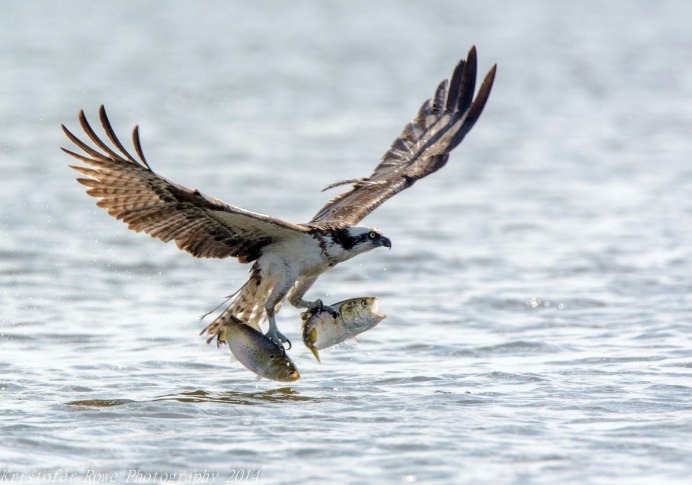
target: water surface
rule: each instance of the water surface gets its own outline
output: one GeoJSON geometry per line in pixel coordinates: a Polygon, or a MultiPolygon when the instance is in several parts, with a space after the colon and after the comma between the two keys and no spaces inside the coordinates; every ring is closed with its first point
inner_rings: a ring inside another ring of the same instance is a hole
{"type": "Polygon", "coordinates": [[[78,482],[96,478],[156,483],[220,472],[215,483],[238,480],[240,469],[267,483],[686,483],[692,471],[692,341],[691,336],[692,212],[692,58],[691,7],[680,2],[579,2],[570,4],[477,2],[355,3],[263,2],[258,6],[180,2],[167,3],[17,2],[4,5],[0,33],[0,154],[2,205],[0,212],[0,472],[25,473],[23,481],[40,481],[60,467],[78,482]],[[122,137],[139,122],[146,155],[158,173],[236,205],[303,223],[329,197],[318,189],[336,180],[367,175],[399,131],[472,43],[477,45],[481,72],[499,64],[495,88],[483,117],[443,170],[387,203],[366,220],[393,239],[393,251],[373,251],[326,274],[310,294],[330,302],[361,295],[376,295],[388,318],[352,346],[323,352],[320,366],[299,342],[299,312],[286,306],[279,315],[279,328],[297,343],[291,353],[303,378],[292,385],[260,381],[201,337],[199,317],[244,283],[248,268],[229,261],[200,261],[113,221],[83,194],[58,147],[67,145],[57,126],[64,122],[74,129],[80,107],[93,117],[103,102],[122,137]]]}

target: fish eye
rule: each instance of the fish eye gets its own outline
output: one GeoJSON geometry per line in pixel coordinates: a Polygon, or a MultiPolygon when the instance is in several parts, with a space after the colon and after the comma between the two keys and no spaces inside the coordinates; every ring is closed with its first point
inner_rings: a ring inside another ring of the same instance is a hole
{"type": "Polygon", "coordinates": [[[370,239],[376,239],[378,235],[377,234],[376,232],[372,231],[368,233],[369,240],[370,239]]]}
{"type": "Polygon", "coordinates": [[[362,300],[361,302],[361,306],[364,308],[367,307],[367,302],[366,300],[362,300]]]}

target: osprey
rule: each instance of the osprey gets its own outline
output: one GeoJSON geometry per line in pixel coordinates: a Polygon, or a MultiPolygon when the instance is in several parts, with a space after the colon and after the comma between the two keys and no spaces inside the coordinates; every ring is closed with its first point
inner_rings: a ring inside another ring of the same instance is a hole
{"type": "Polygon", "coordinates": [[[165,242],[174,240],[179,248],[201,258],[235,257],[242,263],[253,263],[249,280],[234,294],[228,307],[202,331],[221,343],[220,331],[230,318],[235,317],[259,331],[259,321],[266,317],[269,323],[268,336],[283,349],[283,343],[291,344],[277,327],[275,315],[285,298],[295,307],[325,308],[336,315],[336,311],[317,300],[308,302],[302,298],[321,274],[338,264],[377,247],[391,248],[391,241],[375,229],[357,224],[383,202],[446,164],[450,151],[458,145],[478,120],[489,96],[495,75],[496,64],[488,71],[474,100],[476,77],[476,50],[473,46],[465,59],[458,62],[449,81],[445,79],[438,85],[433,97],[424,102],[415,118],[392,144],[370,176],[353,180],[347,180],[330,185],[325,190],[342,185],[351,185],[348,189],[330,200],[308,223],[296,224],[239,208],[168,180],[152,170],[143,153],[137,125],[132,134],[136,158],[125,148],[116,135],[102,105],[99,111],[101,124],[111,146],[95,133],[81,110],[78,117],[81,127],[94,146],[84,142],[62,125],[65,135],[85,153],[79,154],[64,148],[62,150],[90,167],[70,166],[87,177],[77,179],[110,215],[128,224],[129,230],[142,231],[165,242]]]}

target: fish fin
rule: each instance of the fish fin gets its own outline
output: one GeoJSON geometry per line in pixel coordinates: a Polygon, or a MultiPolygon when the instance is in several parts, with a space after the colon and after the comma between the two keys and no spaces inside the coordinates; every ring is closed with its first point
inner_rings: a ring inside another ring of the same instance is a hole
{"type": "Polygon", "coordinates": [[[309,348],[315,358],[318,362],[318,363],[322,363],[321,362],[317,349],[313,346],[309,348]]]}
{"type": "MultiPolygon", "coordinates": [[[[308,334],[307,340],[305,343],[306,345],[312,353],[316,360],[321,363],[319,356],[318,351],[314,343],[317,341],[317,332],[316,328],[312,328],[308,334]]],[[[303,325],[307,322],[304,320],[303,325]]]]}
{"type": "Polygon", "coordinates": [[[344,342],[345,344],[353,346],[357,346],[358,342],[357,338],[355,336],[345,339],[344,342]]]}

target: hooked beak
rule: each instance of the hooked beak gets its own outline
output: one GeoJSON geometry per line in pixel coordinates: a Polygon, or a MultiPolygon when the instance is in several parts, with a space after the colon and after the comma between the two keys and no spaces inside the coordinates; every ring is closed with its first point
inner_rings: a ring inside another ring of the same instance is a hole
{"type": "Polygon", "coordinates": [[[390,239],[386,237],[382,237],[381,241],[380,242],[381,245],[386,247],[391,250],[392,245],[390,239]]]}

